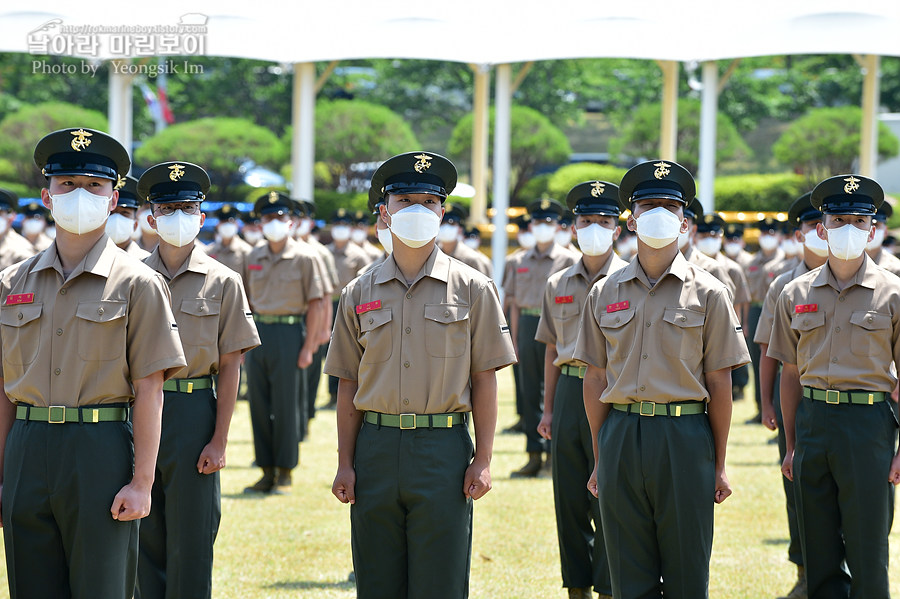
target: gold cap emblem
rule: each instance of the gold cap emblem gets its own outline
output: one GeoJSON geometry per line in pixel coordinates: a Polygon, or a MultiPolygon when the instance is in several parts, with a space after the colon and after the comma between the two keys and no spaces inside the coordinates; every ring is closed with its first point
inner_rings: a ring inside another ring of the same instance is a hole
{"type": "Polygon", "coordinates": [[[185,174],[184,166],[179,164],[175,164],[168,167],[170,169],[169,178],[171,181],[176,182],[185,174]]]}
{"type": "Polygon", "coordinates": [[[271,204],[277,203],[279,198],[278,197],[278,193],[274,191],[269,192],[268,201],[271,204]]]}
{"type": "Polygon", "coordinates": [[[852,175],[845,179],[846,184],[843,189],[848,194],[852,194],[859,189],[859,185],[860,179],[856,178],[852,175]]]}
{"type": "Polygon", "coordinates": [[[415,157],[418,161],[414,164],[414,168],[417,173],[422,173],[431,167],[431,163],[432,157],[426,154],[415,155],[415,157]]]}
{"type": "Polygon", "coordinates": [[[667,176],[670,172],[670,166],[665,162],[660,162],[653,165],[653,166],[657,167],[654,173],[654,178],[661,179],[667,176]]]}
{"type": "Polygon", "coordinates": [[[86,131],[82,128],[76,131],[70,131],[70,134],[74,136],[70,143],[71,147],[76,151],[81,151],[86,148],[91,144],[91,140],[87,139],[93,135],[91,133],[86,131]]]}
{"type": "Polygon", "coordinates": [[[540,210],[544,211],[549,209],[551,205],[550,200],[546,199],[543,199],[540,204],[540,210]]]}
{"type": "Polygon", "coordinates": [[[114,185],[114,190],[118,190],[124,187],[126,183],[126,179],[122,177],[123,176],[117,174],[117,182],[115,186],[114,185]]]}
{"type": "Polygon", "coordinates": [[[591,196],[597,198],[601,197],[605,190],[605,186],[601,181],[596,181],[591,184],[592,189],[591,190],[591,196]]]}

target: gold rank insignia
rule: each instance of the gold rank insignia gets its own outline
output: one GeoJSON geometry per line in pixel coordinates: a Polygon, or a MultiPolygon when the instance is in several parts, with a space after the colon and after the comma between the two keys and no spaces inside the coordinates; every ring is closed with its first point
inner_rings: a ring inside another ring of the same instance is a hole
{"type": "Polygon", "coordinates": [[[269,192],[268,201],[271,204],[277,203],[279,198],[278,197],[278,193],[274,191],[269,192]]]}
{"type": "Polygon", "coordinates": [[[114,190],[118,190],[122,188],[126,183],[126,179],[122,177],[123,176],[117,174],[117,182],[115,186],[114,185],[114,190]]]}
{"type": "Polygon", "coordinates": [[[654,173],[654,178],[661,179],[667,176],[670,172],[670,166],[665,162],[660,162],[653,165],[653,166],[657,167],[654,173]]]}
{"type": "Polygon", "coordinates": [[[432,157],[426,154],[421,154],[414,156],[418,161],[414,164],[414,168],[417,173],[422,173],[431,167],[431,163],[432,157]]]}
{"type": "Polygon", "coordinates": [[[185,174],[184,166],[179,164],[175,164],[168,167],[170,169],[169,178],[171,181],[176,182],[185,174]]]}
{"type": "Polygon", "coordinates": [[[74,136],[70,143],[71,147],[76,151],[81,151],[86,148],[91,144],[91,140],[87,139],[93,135],[82,128],[76,131],[70,131],[70,134],[74,136]]]}
{"type": "Polygon", "coordinates": [[[605,190],[605,186],[601,181],[596,181],[591,184],[592,189],[591,190],[591,196],[597,198],[601,197],[605,190]]]}
{"type": "Polygon", "coordinates": [[[851,175],[851,176],[843,180],[848,183],[843,188],[846,194],[851,194],[859,189],[859,181],[861,180],[851,175]]]}

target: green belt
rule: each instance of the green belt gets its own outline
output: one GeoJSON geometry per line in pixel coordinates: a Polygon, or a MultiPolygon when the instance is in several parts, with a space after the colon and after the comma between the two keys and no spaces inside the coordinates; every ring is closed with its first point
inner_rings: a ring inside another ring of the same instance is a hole
{"type": "Polygon", "coordinates": [[[520,308],[520,315],[523,315],[539,317],[541,316],[541,308],[520,308]]]}
{"type": "Polygon", "coordinates": [[[562,374],[583,379],[586,373],[587,367],[585,366],[580,367],[566,364],[561,366],[561,370],[562,374]]]}
{"type": "Polygon", "coordinates": [[[638,414],[642,416],[648,416],[665,415],[675,417],[686,415],[704,414],[706,410],[705,402],[701,401],[696,401],[665,403],[659,403],[648,401],[642,401],[628,404],[614,403],[612,408],[631,414],[638,414]]]}
{"type": "Polygon", "coordinates": [[[819,401],[823,401],[829,404],[846,404],[871,405],[885,400],[885,392],[851,391],[824,390],[808,387],[804,387],[803,392],[804,397],[819,401]]]}
{"type": "Polygon", "coordinates": [[[195,390],[212,389],[212,380],[210,376],[196,378],[174,379],[166,380],[163,385],[163,390],[166,391],[186,393],[191,393],[195,390]]]}
{"type": "Polygon", "coordinates": [[[303,320],[303,315],[281,315],[259,314],[254,314],[253,317],[254,321],[264,324],[283,324],[292,325],[301,323],[303,320]]]}
{"type": "Polygon", "coordinates": [[[129,416],[129,408],[121,406],[72,407],[60,406],[39,407],[22,404],[17,404],[16,411],[16,419],[51,423],[55,424],[71,422],[93,423],[114,421],[119,422],[127,421],[129,416]]]}
{"type": "Polygon", "coordinates": [[[423,415],[413,414],[389,414],[367,411],[365,415],[365,421],[371,424],[407,430],[421,428],[450,428],[454,425],[464,423],[464,413],[459,412],[444,414],[427,414],[423,415]]]}

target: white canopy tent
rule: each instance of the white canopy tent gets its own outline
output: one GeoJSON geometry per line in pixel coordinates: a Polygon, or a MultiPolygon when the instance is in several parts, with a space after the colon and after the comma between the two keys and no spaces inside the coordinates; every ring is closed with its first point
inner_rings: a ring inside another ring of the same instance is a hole
{"type": "MultiPolygon", "coordinates": [[[[760,0],[752,4],[702,0],[685,0],[678,2],[604,3],[588,0],[564,0],[560,2],[458,0],[452,3],[345,0],[342,4],[304,1],[293,4],[264,0],[251,3],[234,0],[203,3],[162,2],[131,4],[101,0],[86,5],[47,0],[34,8],[0,8],[0,51],[41,54],[37,43],[50,37],[100,40],[96,46],[78,48],[76,43],[57,51],[90,59],[111,61],[163,53],[135,43],[130,48],[114,47],[108,36],[141,36],[141,32],[122,33],[126,27],[196,25],[205,27],[197,54],[253,58],[294,65],[292,169],[295,195],[312,198],[315,99],[316,89],[314,62],[367,58],[418,58],[470,63],[476,71],[473,183],[476,189],[476,213],[483,213],[487,160],[487,84],[490,66],[496,66],[494,164],[495,230],[505,231],[509,167],[509,110],[513,83],[510,64],[539,60],[598,57],[651,59],[660,61],[664,82],[661,158],[675,159],[677,61],[704,62],[700,163],[700,185],[704,207],[711,210],[715,157],[715,119],[719,82],[716,61],[753,56],[826,53],[856,55],[866,72],[863,99],[864,115],[860,170],[865,174],[874,173],[879,56],[900,56],[900,2],[863,0],[852,3],[824,0],[815,3],[760,0]],[[109,34],[83,28],[98,25],[113,29],[109,34]]],[[[111,72],[110,81],[110,132],[131,145],[130,76],[111,72]]],[[[498,273],[506,248],[506,235],[495,235],[493,250],[498,273]]]]}

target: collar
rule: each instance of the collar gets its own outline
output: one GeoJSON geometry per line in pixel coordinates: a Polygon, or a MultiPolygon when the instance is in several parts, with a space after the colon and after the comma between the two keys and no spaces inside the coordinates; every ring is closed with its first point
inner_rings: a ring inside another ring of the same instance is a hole
{"type": "MultiPolygon", "coordinates": [[[[449,271],[451,264],[451,259],[438,248],[436,243],[432,252],[410,286],[425,276],[447,283],[449,280],[449,271]]],[[[380,284],[386,283],[395,278],[406,286],[406,281],[395,260],[393,253],[384,260],[381,267],[376,274],[375,283],[380,284]]]]}
{"type": "MultiPolygon", "coordinates": [[[[877,284],[875,264],[869,256],[864,253],[865,258],[862,264],[850,282],[844,289],[857,285],[870,289],[875,289],[877,284]]],[[[839,291],[838,284],[830,268],[830,264],[827,260],[825,264],[821,268],[811,284],[814,287],[820,287],[828,285],[839,291]]]]}
{"type": "MultiPolygon", "coordinates": [[[[633,279],[637,279],[644,283],[648,288],[654,287],[650,283],[649,278],[640,265],[639,257],[636,255],[627,266],[622,269],[622,276],[621,283],[633,279]]],[[[689,263],[680,250],[669,266],[660,277],[657,283],[663,280],[667,275],[671,274],[677,277],[683,282],[686,280],[689,268],[689,263]]]]}
{"type": "Polygon", "coordinates": [[[147,265],[166,277],[169,280],[173,280],[183,273],[189,271],[205,275],[208,271],[212,259],[194,244],[188,257],[175,273],[170,277],[159,252],[159,245],[144,261],[147,265]]]}
{"type": "MultiPolygon", "coordinates": [[[[69,276],[69,280],[84,272],[88,272],[108,279],[117,252],[121,251],[108,236],[104,233],[75,268],[69,276]]],[[[34,272],[46,269],[54,269],[63,276],[63,270],[58,253],[55,239],[48,248],[40,254],[39,258],[35,265],[34,272]]]]}

